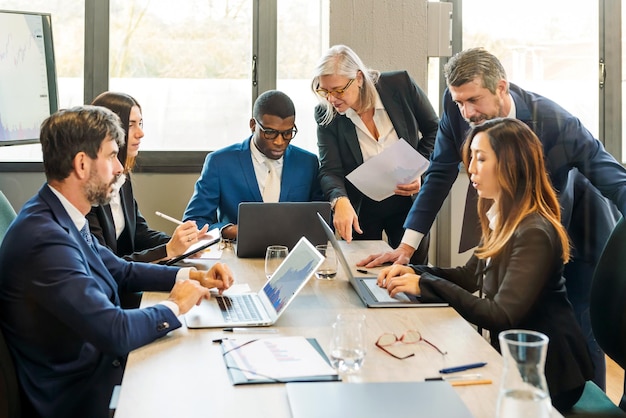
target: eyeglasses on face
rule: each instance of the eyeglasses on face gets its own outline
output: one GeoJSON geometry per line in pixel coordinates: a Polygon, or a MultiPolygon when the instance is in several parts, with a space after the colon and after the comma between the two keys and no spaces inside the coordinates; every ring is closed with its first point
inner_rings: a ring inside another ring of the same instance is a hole
{"type": "Polygon", "coordinates": [[[316,93],[322,97],[327,99],[330,95],[334,96],[336,98],[341,98],[345,92],[350,86],[354,81],[356,79],[352,79],[342,88],[341,88],[330,91],[327,90],[322,88],[317,88],[316,93]]]}
{"type": "Polygon", "coordinates": [[[415,344],[421,341],[423,341],[428,344],[443,355],[448,354],[432,343],[422,337],[418,330],[407,330],[399,339],[394,333],[385,333],[380,336],[376,342],[375,345],[380,348],[388,354],[398,359],[405,359],[414,356],[415,352],[404,356],[400,356],[389,351],[386,347],[393,346],[397,341],[406,344],[415,344]]]}
{"type": "Polygon", "coordinates": [[[296,126],[290,129],[282,131],[271,129],[265,128],[259,121],[254,118],[255,121],[260,130],[263,132],[264,139],[269,140],[273,140],[277,138],[280,133],[285,141],[290,141],[296,135],[298,131],[296,126]]]}

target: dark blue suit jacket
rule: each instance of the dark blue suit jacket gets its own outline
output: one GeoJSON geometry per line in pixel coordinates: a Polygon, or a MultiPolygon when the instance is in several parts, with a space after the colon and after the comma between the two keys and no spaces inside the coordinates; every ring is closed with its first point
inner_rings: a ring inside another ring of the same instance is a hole
{"type": "MultiPolygon", "coordinates": [[[[516,106],[517,118],[525,123],[536,133],[544,147],[546,166],[563,208],[562,220],[572,238],[581,237],[579,242],[574,242],[576,255],[589,262],[596,262],[610,231],[615,222],[615,213],[600,193],[613,202],[622,214],[626,213],[626,169],[607,152],[599,141],[582,125],[580,121],[554,102],[539,95],[526,91],[510,83],[510,91],[516,106]],[[587,238],[595,236],[599,244],[593,248],[584,243],[587,238]],[[594,230],[599,222],[604,225],[604,238],[598,238],[598,231],[594,230]],[[596,217],[592,222],[578,222],[589,217],[590,210],[596,217]]],[[[424,233],[428,232],[440,208],[457,176],[462,159],[461,148],[469,127],[461,115],[448,90],[443,97],[444,112],[441,119],[430,166],[425,175],[424,183],[405,222],[404,227],[424,233]]],[[[475,206],[469,205],[466,209],[475,211],[475,206]]],[[[480,236],[476,236],[474,241],[476,245],[480,236]]]]}
{"type": "Polygon", "coordinates": [[[88,245],[53,192],[45,184],[37,195],[26,203],[9,229],[0,248],[0,323],[15,361],[19,382],[28,400],[41,415],[47,417],[107,417],[112,387],[121,381],[125,357],[130,351],[149,343],[182,325],[170,309],[163,305],[143,309],[127,310],[120,309],[118,292],[146,290],[167,291],[174,285],[177,268],[141,263],[129,263],[117,257],[107,248],[96,243],[94,249],[88,245]]]}
{"type": "MultiPolygon", "coordinates": [[[[241,142],[207,154],[201,174],[195,185],[194,192],[184,213],[184,220],[195,220],[199,228],[206,224],[213,228],[220,228],[229,223],[237,224],[238,206],[240,202],[263,202],[254,170],[250,148],[252,136],[241,142]]],[[[303,202],[323,200],[318,180],[319,162],[314,154],[289,144],[284,155],[279,202],[303,202]]]]}

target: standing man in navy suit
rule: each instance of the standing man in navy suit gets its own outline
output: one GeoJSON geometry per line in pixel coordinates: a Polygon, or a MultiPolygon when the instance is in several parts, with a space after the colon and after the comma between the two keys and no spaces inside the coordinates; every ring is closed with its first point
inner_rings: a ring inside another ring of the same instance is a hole
{"type": "Polygon", "coordinates": [[[314,154],[290,144],[298,132],[295,122],[295,108],[291,99],[283,92],[272,90],[265,92],[258,97],[253,106],[253,117],[248,121],[252,135],[242,142],[215,151],[207,155],[201,174],[195,185],[194,192],[184,213],[184,220],[194,220],[199,225],[209,224],[211,228],[220,228],[223,238],[236,239],[237,233],[238,204],[242,202],[297,202],[322,201],[323,197],[318,181],[319,161],[314,154]]]}
{"type": "MultiPolygon", "coordinates": [[[[482,48],[473,48],[458,53],[445,65],[444,73],[448,87],[443,96],[443,111],[429,168],[425,174],[424,184],[405,221],[405,233],[400,245],[394,251],[372,255],[357,264],[370,267],[387,262],[406,264],[422,238],[427,233],[458,175],[462,144],[470,127],[498,117],[506,117],[520,119],[533,130],[543,144],[546,165],[551,181],[557,191],[562,209],[562,223],[566,228],[572,243],[572,259],[565,266],[564,274],[568,295],[580,324],[586,335],[595,366],[595,381],[601,388],[605,386],[605,358],[592,333],[589,316],[589,292],[595,266],[619,215],[617,210],[626,215],[626,170],[582,124],[579,120],[553,101],[508,82],[504,68],[497,58],[482,48]]],[[[479,237],[475,188],[469,187],[461,238],[460,252],[465,251],[477,245],[479,237]]]]}
{"type": "Polygon", "coordinates": [[[207,272],[143,263],[132,263],[119,258],[90,234],[85,217],[93,205],[106,204],[111,198],[114,184],[123,168],[116,154],[125,141],[119,118],[112,111],[99,107],[85,106],[57,112],[43,122],[40,137],[47,183],[24,206],[8,230],[0,250],[0,324],[15,362],[18,379],[23,395],[24,416],[59,417],[108,417],[108,405],[114,385],[120,384],[127,354],[181,326],[178,315],[185,313],[204,298],[209,298],[209,288],[227,289],[234,279],[227,266],[218,263],[207,272]],[[123,310],[120,306],[119,292],[140,290],[171,291],[168,299],[154,306],[142,309],[123,310]]]}

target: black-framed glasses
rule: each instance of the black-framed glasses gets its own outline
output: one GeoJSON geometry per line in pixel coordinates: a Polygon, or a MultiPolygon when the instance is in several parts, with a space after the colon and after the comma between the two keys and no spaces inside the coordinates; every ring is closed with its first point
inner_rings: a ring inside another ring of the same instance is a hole
{"type": "Polygon", "coordinates": [[[265,128],[255,117],[254,119],[260,130],[263,132],[264,139],[269,140],[273,140],[277,138],[280,133],[285,141],[290,141],[297,134],[298,130],[295,124],[293,128],[287,130],[281,131],[278,130],[265,128]]]}
{"type": "Polygon", "coordinates": [[[350,86],[354,81],[356,79],[352,79],[342,88],[336,89],[331,91],[321,88],[316,89],[316,93],[322,97],[327,99],[327,98],[332,95],[336,98],[341,98],[345,92],[350,86]]]}
{"type": "Polygon", "coordinates": [[[443,351],[435,345],[422,337],[418,330],[407,330],[401,337],[397,337],[394,333],[385,333],[380,336],[376,342],[375,345],[393,357],[399,359],[405,359],[416,355],[413,353],[402,356],[392,353],[387,347],[393,346],[396,342],[400,342],[404,344],[415,344],[421,341],[425,342],[436,350],[442,355],[446,355],[448,353],[443,351]]]}

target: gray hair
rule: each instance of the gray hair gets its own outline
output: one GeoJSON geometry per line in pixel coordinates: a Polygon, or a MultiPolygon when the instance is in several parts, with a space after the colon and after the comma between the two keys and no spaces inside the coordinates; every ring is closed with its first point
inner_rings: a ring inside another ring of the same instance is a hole
{"type": "Polygon", "coordinates": [[[330,48],[321,58],[314,70],[311,87],[323,108],[322,118],[319,123],[322,125],[328,125],[336,115],[336,111],[330,102],[325,98],[319,96],[316,92],[320,85],[320,77],[328,75],[337,75],[354,79],[357,77],[359,70],[363,75],[363,85],[360,90],[359,99],[359,109],[355,109],[358,113],[375,107],[376,95],[375,85],[378,81],[380,75],[379,71],[367,68],[355,52],[347,46],[343,45],[335,45],[330,48]]]}
{"type": "MultiPolygon", "coordinates": [[[[487,89],[495,95],[498,82],[501,80],[507,80],[506,73],[500,61],[492,54],[487,51],[483,48],[472,48],[460,52],[453,56],[444,66],[444,75],[448,86],[457,87],[472,81],[477,77],[481,77],[482,86],[487,89]]],[[[506,90],[508,91],[508,80],[506,90]]]]}

